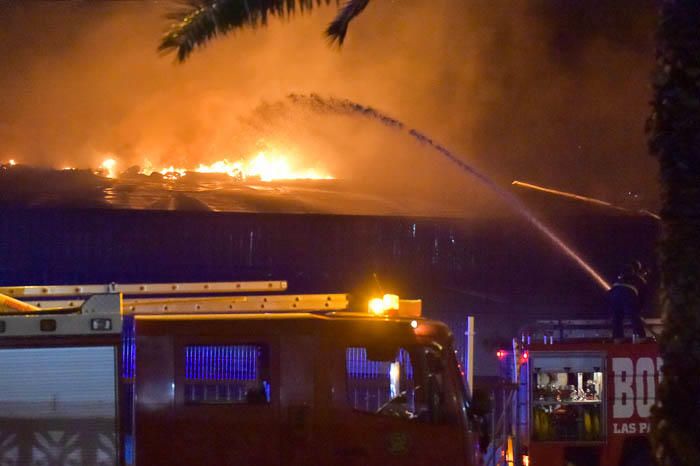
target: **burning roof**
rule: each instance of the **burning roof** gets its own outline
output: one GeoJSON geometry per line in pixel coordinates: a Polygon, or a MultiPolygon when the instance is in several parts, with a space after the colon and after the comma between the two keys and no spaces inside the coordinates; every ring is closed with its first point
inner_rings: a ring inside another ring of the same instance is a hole
{"type": "Polygon", "coordinates": [[[33,167],[21,164],[0,164],[0,206],[101,208],[114,209],[204,211],[266,213],[321,213],[363,215],[457,216],[463,213],[457,206],[411,197],[410,188],[400,194],[377,190],[376,186],[336,178],[318,169],[294,168],[293,164],[281,157],[261,152],[248,161],[218,161],[209,165],[201,164],[189,169],[173,166],[158,167],[146,162],[143,167],[133,166],[122,171],[118,159],[111,157],[105,158],[96,169],[33,167]]]}

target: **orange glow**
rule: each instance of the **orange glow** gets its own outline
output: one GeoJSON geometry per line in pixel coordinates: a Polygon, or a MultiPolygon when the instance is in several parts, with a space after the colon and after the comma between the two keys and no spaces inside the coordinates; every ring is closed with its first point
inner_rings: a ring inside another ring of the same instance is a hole
{"type": "Polygon", "coordinates": [[[38,310],[39,308],[37,307],[3,294],[0,294],[0,311],[7,309],[24,312],[38,310]]]}
{"type": "Polygon", "coordinates": [[[211,165],[200,164],[194,171],[200,173],[214,173],[225,174],[231,177],[242,179],[244,176],[244,168],[242,162],[231,162],[226,159],[212,163],[211,165]]]}
{"type": "Polygon", "coordinates": [[[139,174],[144,174],[142,175],[150,176],[154,171],[153,166],[150,160],[146,158],[143,163],[143,167],[139,172],[139,174]]]}
{"type": "Polygon", "coordinates": [[[173,181],[178,179],[186,175],[187,170],[182,168],[177,168],[171,165],[172,166],[168,167],[159,170],[159,174],[163,175],[164,179],[173,181]]]}
{"type": "Polygon", "coordinates": [[[98,174],[102,174],[109,178],[116,178],[117,174],[116,169],[117,164],[116,160],[112,158],[109,158],[104,160],[97,170],[98,174]]]}
{"type": "Polygon", "coordinates": [[[10,159],[9,161],[9,165],[11,166],[15,166],[16,165],[16,161],[14,159],[10,159]]]}
{"type": "Polygon", "coordinates": [[[507,445],[505,459],[507,464],[513,464],[514,460],[513,438],[509,435],[507,438],[507,445]]]}
{"type": "MultiPolygon", "coordinates": [[[[194,168],[188,168],[171,164],[156,167],[148,158],[144,158],[139,174],[149,176],[154,173],[159,173],[167,180],[177,180],[185,176],[189,173],[220,174],[242,181],[252,179],[267,182],[279,180],[329,180],[335,178],[320,170],[308,168],[299,168],[295,166],[293,158],[276,152],[266,151],[260,151],[253,158],[230,161],[225,158],[209,164],[200,164],[194,168]]],[[[114,178],[118,177],[117,167],[119,163],[117,159],[111,157],[102,161],[95,173],[99,175],[114,178]]],[[[74,167],[65,167],[62,169],[71,169],[74,167]]]]}
{"type": "Polygon", "coordinates": [[[396,316],[399,309],[400,303],[398,295],[392,294],[386,294],[381,298],[373,298],[368,303],[368,309],[371,314],[379,316],[396,316]]]}
{"type": "Polygon", "coordinates": [[[382,316],[385,311],[384,303],[383,299],[379,298],[370,299],[368,307],[370,312],[371,313],[378,316],[382,316]]]}
{"type": "Polygon", "coordinates": [[[385,294],[383,297],[383,302],[385,309],[390,310],[398,310],[399,308],[399,299],[398,295],[392,294],[385,294]]]}
{"type": "MultiPolygon", "coordinates": [[[[573,199],[607,207],[619,209],[619,208],[611,204],[611,203],[596,199],[567,192],[523,182],[515,180],[512,185],[524,188],[530,189],[573,199]]],[[[626,210],[625,208],[620,210],[626,210]]]]}
{"type": "Polygon", "coordinates": [[[330,176],[312,169],[298,170],[293,167],[289,157],[279,154],[261,151],[254,157],[248,161],[242,160],[231,162],[226,159],[215,162],[210,165],[200,164],[194,171],[200,173],[220,173],[239,179],[258,178],[262,181],[289,180],[300,179],[334,179],[330,176]]]}
{"type": "Polygon", "coordinates": [[[266,182],[280,180],[312,179],[316,180],[325,179],[333,179],[332,176],[313,169],[296,169],[293,165],[291,158],[278,153],[273,153],[261,151],[254,157],[248,160],[231,161],[224,159],[216,161],[211,164],[200,164],[194,169],[181,168],[173,165],[163,168],[155,168],[148,158],[144,160],[143,168],[139,173],[150,176],[154,171],[160,173],[167,179],[172,180],[181,178],[189,172],[208,174],[222,174],[238,180],[245,180],[251,178],[266,182]]]}
{"type": "Polygon", "coordinates": [[[643,209],[637,211],[623,207],[618,206],[606,201],[576,194],[564,191],[558,190],[516,180],[512,182],[512,185],[524,188],[543,192],[580,201],[589,203],[629,213],[640,213],[651,217],[660,220],[660,216],[647,210],[643,209]]]}

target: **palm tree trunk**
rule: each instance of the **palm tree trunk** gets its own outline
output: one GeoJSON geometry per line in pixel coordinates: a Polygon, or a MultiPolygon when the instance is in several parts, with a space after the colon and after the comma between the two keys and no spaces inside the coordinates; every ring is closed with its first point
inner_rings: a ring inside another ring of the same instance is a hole
{"type": "Polygon", "coordinates": [[[654,411],[654,450],[660,465],[697,465],[700,461],[700,337],[700,2],[696,0],[661,0],[657,43],[657,60],[653,80],[654,89],[653,112],[649,121],[650,150],[659,160],[662,191],[662,208],[663,234],[659,249],[662,289],[662,305],[664,321],[664,330],[660,341],[663,360],[663,378],[657,397],[659,405],[654,411]]]}

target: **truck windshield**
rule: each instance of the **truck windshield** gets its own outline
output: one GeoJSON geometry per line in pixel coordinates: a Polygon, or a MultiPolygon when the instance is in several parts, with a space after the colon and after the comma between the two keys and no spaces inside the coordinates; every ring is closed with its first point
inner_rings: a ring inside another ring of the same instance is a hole
{"type": "Polygon", "coordinates": [[[598,441],[604,438],[604,399],[603,360],[602,356],[565,354],[537,355],[531,358],[531,431],[533,440],[546,441],[598,441]]]}
{"type": "Polygon", "coordinates": [[[448,423],[455,420],[458,412],[455,401],[457,397],[451,392],[453,386],[448,379],[448,372],[440,350],[436,347],[419,345],[402,347],[381,356],[366,347],[346,347],[346,367],[348,402],[353,409],[382,416],[389,416],[417,422],[448,423]]]}

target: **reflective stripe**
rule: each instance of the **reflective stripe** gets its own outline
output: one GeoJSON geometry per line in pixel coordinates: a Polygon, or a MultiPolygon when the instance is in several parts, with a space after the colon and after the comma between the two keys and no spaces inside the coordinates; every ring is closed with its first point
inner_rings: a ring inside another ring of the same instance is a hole
{"type": "Polygon", "coordinates": [[[627,288],[631,290],[638,296],[639,294],[639,290],[634,286],[630,284],[617,282],[613,284],[613,287],[623,287],[627,288]]]}

